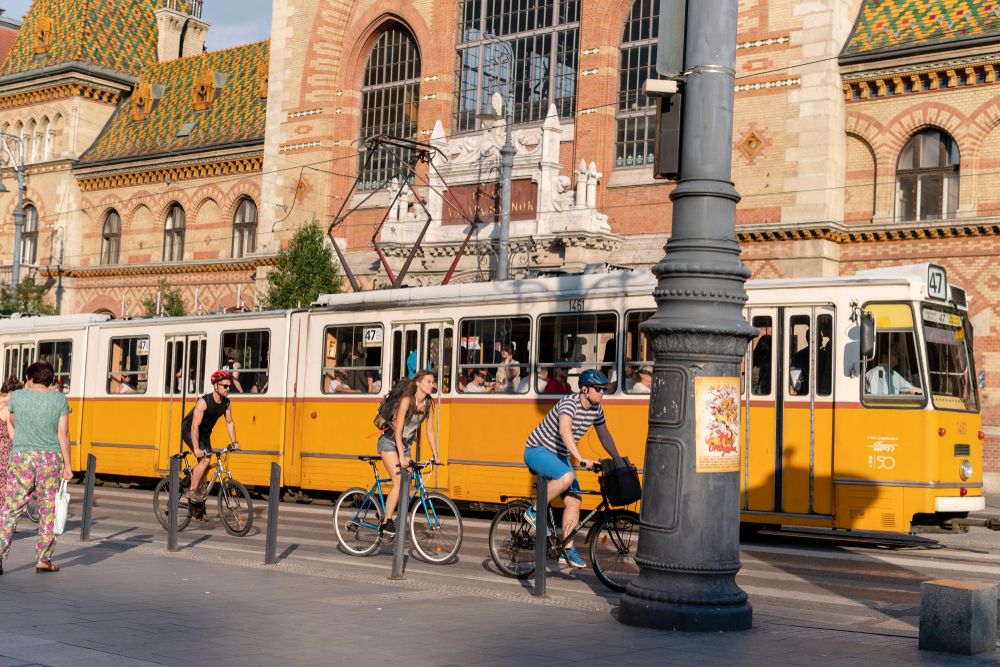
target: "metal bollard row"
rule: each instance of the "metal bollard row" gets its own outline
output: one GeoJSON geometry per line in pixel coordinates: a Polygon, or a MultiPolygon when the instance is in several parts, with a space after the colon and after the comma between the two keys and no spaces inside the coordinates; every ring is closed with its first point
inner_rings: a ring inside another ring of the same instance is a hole
{"type": "Polygon", "coordinates": [[[82,521],[81,526],[80,540],[85,542],[90,540],[91,529],[94,499],[94,493],[96,469],[96,457],[92,454],[88,454],[85,481],[85,486],[82,521]]]}
{"type": "Polygon", "coordinates": [[[405,525],[408,514],[408,505],[411,476],[409,468],[402,468],[400,482],[400,490],[397,515],[397,527],[394,545],[392,571],[390,579],[395,580],[404,580],[405,550],[405,525]]]}
{"type": "Polygon", "coordinates": [[[536,514],[535,565],[535,583],[533,595],[537,597],[546,597],[547,543],[548,514],[547,481],[541,474],[537,478],[536,491],[536,514]]]}

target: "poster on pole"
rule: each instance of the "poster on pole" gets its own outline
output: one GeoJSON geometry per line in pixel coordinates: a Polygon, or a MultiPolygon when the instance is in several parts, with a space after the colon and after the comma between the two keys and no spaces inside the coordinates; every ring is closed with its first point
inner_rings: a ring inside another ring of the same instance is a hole
{"type": "Polygon", "coordinates": [[[695,398],[696,420],[695,430],[696,446],[696,472],[738,472],[740,464],[739,455],[739,418],[740,394],[739,379],[731,377],[695,377],[695,398]]]}

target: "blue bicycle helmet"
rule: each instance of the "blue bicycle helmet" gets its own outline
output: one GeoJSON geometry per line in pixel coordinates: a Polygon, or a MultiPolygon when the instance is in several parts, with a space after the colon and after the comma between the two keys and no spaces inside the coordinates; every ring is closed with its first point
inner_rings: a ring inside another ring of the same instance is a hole
{"type": "Polygon", "coordinates": [[[609,379],[599,370],[595,369],[589,369],[582,372],[579,377],[579,382],[580,386],[604,386],[610,383],[609,379]]]}

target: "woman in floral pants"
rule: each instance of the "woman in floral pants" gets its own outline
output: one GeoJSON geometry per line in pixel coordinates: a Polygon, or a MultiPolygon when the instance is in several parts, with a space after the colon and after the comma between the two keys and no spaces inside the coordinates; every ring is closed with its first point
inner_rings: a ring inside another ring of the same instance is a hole
{"type": "MultiPolygon", "coordinates": [[[[35,487],[38,499],[40,515],[37,546],[36,572],[56,572],[60,570],[50,559],[55,546],[54,524],[55,516],[55,502],[60,480],[72,478],[68,432],[69,407],[65,397],[61,392],[49,390],[54,378],[54,369],[47,361],[38,361],[27,367],[27,386],[12,393],[9,402],[11,420],[15,426],[12,455],[0,517],[0,558],[6,559],[18,519],[26,507],[28,493],[35,487]]],[[[4,571],[0,559],[0,575],[4,571]]]]}

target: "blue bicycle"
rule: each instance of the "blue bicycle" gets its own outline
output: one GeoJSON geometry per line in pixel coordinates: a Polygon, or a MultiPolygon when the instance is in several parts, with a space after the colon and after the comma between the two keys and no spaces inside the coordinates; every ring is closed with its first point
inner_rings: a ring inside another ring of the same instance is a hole
{"type": "MultiPolygon", "coordinates": [[[[410,464],[413,490],[409,500],[409,515],[407,522],[412,543],[420,557],[432,563],[447,563],[457,556],[463,537],[462,519],[454,502],[443,494],[427,491],[423,481],[423,471],[433,469],[434,462],[421,463],[414,461],[410,464]]],[[[372,467],[375,482],[370,489],[352,488],[341,493],[334,507],[333,524],[339,544],[347,553],[357,556],[367,556],[377,551],[384,537],[380,529],[385,512],[385,497],[381,486],[392,479],[379,477],[377,465],[382,461],[379,456],[357,456],[372,467]]]]}

